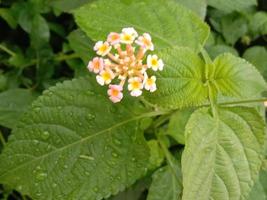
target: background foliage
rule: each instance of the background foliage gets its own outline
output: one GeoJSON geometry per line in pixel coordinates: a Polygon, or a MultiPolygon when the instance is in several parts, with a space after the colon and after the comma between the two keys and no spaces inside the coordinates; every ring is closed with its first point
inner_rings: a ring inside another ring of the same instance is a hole
{"type": "MultiPolygon", "coordinates": [[[[33,142],[32,146],[36,145],[36,156],[67,145],[70,141],[77,140],[77,144],[80,148],[64,148],[62,161],[55,170],[67,171],[72,166],[65,166],[65,163],[74,164],[81,167],[90,166],[82,176],[79,169],[60,180],[69,188],[82,187],[82,193],[73,192],[73,198],[84,195],[91,199],[100,199],[106,196],[114,200],[124,199],[135,200],[174,199],[182,193],[181,167],[181,152],[184,148],[185,138],[194,133],[200,140],[205,136],[209,140],[219,140],[217,149],[223,148],[232,153],[233,149],[227,149],[227,145],[237,138],[225,138],[218,133],[229,131],[229,119],[236,120],[237,127],[232,127],[243,143],[259,153],[264,139],[260,137],[261,124],[256,124],[257,130],[252,130],[253,140],[258,140],[257,145],[249,143],[242,133],[256,117],[261,122],[261,117],[256,113],[246,116],[238,108],[219,111],[222,117],[215,128],[214,123],[205,109],[197,112],[190,119],[185,136],[186,123],[195,108],[179,110],[167,118],[158,117],[152,126],[161,126],[156,139],[151,132],[151,118],[145,118],[138,122],[144,116],[153,116],[157,114],[131,100],[115,108],[110,107],[102,90],[92,90],[84,81],[92,82],[92,86],[96,87],[85,67],[94,54],[92,47],[95,40],[101,39],[114,28],[118,30],[127,25],[138,25],[137,30],[150,32],[156,44],[156,49],[167,48],[159,53],[166,58],[166,70],[158,74],[160,85],[167,86],[171,84],[163,80],[171,75],[176,77],[177,92],[171,91],[172,96],[164,99],[165,91],[160,91],[153,96],[147,96],[146,99],[160,105],[168,102],[168,108],[180,108],[186,106],[203,104],[208,95],[206,88],[198,83],[203,78],[198,74],[204,74],[203,62],[196,53],[199,49],[198,43],[205,44],[206,49],[218,69],[226,61],[230,71],[232,65],[248,65],[247,71],[242,71],[241,75],[228,80],[227,84],[221,81],[217,83],[224,96],[234,96],[249,97],[260,91],[263,80],[251,65],[229,54],[216,57],[222,53],[230,53],[244,58],[255,66],[267,81],[267,4],[265,0],[226,0],[181,0],[169,1],[159,0],[155,1],[143,0],[152,4],[133,5],[135,0],[120,0],[120,5],[117,4],[118,0],[105,1],[101,0],[26,0],[1,0],[0,12],[0,152],[6,144],[7,138],[15,148],[20,141],[20,132],[27,130],[33,142]],[[93,163],[106,169],[105,173],[114,175],[108,180],[90,180],[90,186],[94,185],[93,192],[87,190],[87,185],[80,185],[91,173],[102,174],[91,171],[95,168],[93,163]],[[89,110],[95,109],[95,113],[103,114],[108,109],[112,115],[121,116],[114,121],[96,121],[85,127],[86,120],[98,118],[92,114],[87,115],[85,108],[89,110]],[[121,186],[121,180],[114,180],[117,172],[101,161],[104,160],[120,169],[126,168],[133,173],[121,178],[126,184],[121,186]],[[173,73],[167,65],[174,65],[180,62],[185,64],[183,74],[173,73]],[[29,110],[31,103],[46,90],[45,94],[35,102],[31,109],[29,120],[19,122],[25,111],[29,110]],[[124,134],[105,128],[122,121],[125,116],[132,120],[123,122],[120,127],[124,134]],[[103,137],[97,135],[101,131],[115,134],[115,140],[105,142],[103,137]],[[186,82],[183,78],[187,76],[190,70],[196,70],[193,74],[194,81],[185,89],[186,82]],[[69,133],[64,140],[52,137],[50,133],[63,131],[69,133]],[[120,140],[127,141],[128,151],[118,157],[116,151],[122,152],[120,140]],[[81,145],[79,139],[85,131],[98,136],[86,139],[81,145]],[[61,81],[89,76],[85,79],[78,79],[73,86],[68,82],[52,87],[61,81]],[[75,124],[64,116],[71,113],[82,124],[75,124]],[[81,156],[79,161],[72,163],[73,159],[68,153],[72,151],[81,156]],[[96,146],[97,151],[88,156],[88,143],[96,146]],[[41,145],[34,137],[41,138],[44,142],[49,140],[54,146],[41,145]],[[210,24],[211,32],[209,38],[205,38],[209,28],[202,24],[201,19],[210,24]],[[172,51],[166,47],[185,46],[190,48],[172,51]],[[72,124],[71,127],[53,127],[51,122],[59,124],[72,124]],[[139,177],[144,177],[124,192],[117,193],[133,183],[139,177]],[[125,16],[124,22],[115,19],[122,11],[125,16]],[[102,143],[108,145],[106,155],[99,147],[102,143]],[[147,148],[143,144],[146,142],[140,133],[146,129],[147,148]],[[120,160],[127,160],[128,166],[117,166],[120,160]],[[134,104],[137,113],[129,113],[129,107],[134,104]],[[50,124],[44,127],[35,127],[36,122],[50,124]],[[66,107],[76,97],[75,107],[66,107]],[[213,134],[207,135],[209,124],[214,130],[213,134]],[[202,127],[195,126],[201,119],[206,126],[202,127]],[[179,60],[190,54],[195,59],[179,60]],[[97,186],[106,184],[111,187],[102,189],[97,186]],[[242,80],[243,74],[249,74],[248,80],[242,80]],[[135,130],[136,123],[140,123],[141,130],[135,130]],[[197,15],[188,14],[185,6],[197,15]],[[157,10],[166,18],[160,19],[157,10]],[[98,161],[95,155],[104,155],[98,161]],[[70,182],[74,177],[78,178],[77,182],[70,182]],[[141,160],[149,160],[146,166],[141,160]],[[130,129],[134,130],[134,139],[132,132],[126,132],[130,129]],[[254,86],[247,83],[255,80],[254,86]],[[223,86],[233,84],[230,89],[223,86]],[[176,62],[171,58],[178,55],[176,62]],[[81,90],[75,84],[84,86],[81,90]],[[52,111],[60,114],[49,115],[52,111]],[[96,10],[92,5],[100,5],[96,10]],[[187,17],[180,19],[181,13],[187,17]],[[240,82],[240,88],[234,84],[240,82]],[[91,99],[97,93],[97,99],[91,99]],[[147,21],[142,20],[143,14],[147,21]],[[189,63],[194,69],[188,68],[189,63]],[[174,154],[169,154],[167,148],[174,154]],[[148,23],[151,28],[147,31],[148,23]],[[66,91],[71,94],[65,96],[66,91]],[[237,118],[244,117],[243,121],[237,118]],[[53,99],[48,98],[53,94],[53,99]],[[111,8],[114,12],[108,12],[111,8]],[[168,159],[164,160],[164,154],[168,159]]],[[[33,197],[41,199],[52,193],[57,196],[57,182],[42,181],[46,178],[46,172],[35,164],[1,177],[1,182],[12,182],[17,188],[10,188],[6,184],[0,186],[0,199],[29,199],[33,197]],[[22,180],[14,180],[14,173],[25,173],[25,177],[34,173],[26,185],[22,180]],[[42,190],[52,190],[46,194],[34,190],[34,181],[36,176],[42,190]],[[31,195],[31,197],[23,195],[16,190],[31,195]]],[[[195,199],[195,194],[190,192],[189,187],[193,187],[192,182],[198,180],[191,177],[200,169],[195,169],[189,161],[193,155],[191,151],[185,148],[182,164],[188,166],[183,173],[191,173],[184,182],[184,194],[186,199],[195,199]]],[[[263,165],[259,178],[249,195],[249,199],[263,200],[267,198],[266,183],[266,165],[263,165]]],[[[247,169],[246,159],[250,160],[254,155],[251,151],[248,156],[240,160],[242,167],[237,174],[246,174],[251,173],[251,177],[235,177],[236,184],[252,180],[258,164],[247,169]]],[[[222,170],[215,166],[219,159],[224,160],[226,166],[230,165],[226,154],[208,149],[211,155],[219,157],[211,168],[219,175],[222,170]]],[[[0,168],[7,170],[17,164],[12,162],[13,157],[9,157],[10,162],[2,163],[0,168]]],[[[198,150],[194,152],[208,151],[204,148],[200,149],[193,139],[187,141],[198,150]]],[[[219,191],[212,191],[212,195],[216,200],[227,198],[218,195],[219,191]]],[[[203,187],[203,200],[209,187],[208,181],[203,187]]],[[[245,191],[248,185],[241,184],[236,190],[245,191]]],[[[229,167],[227,176],[234,176],[229,167]]],[[[201,158],[195,161],[197,166],[202,162],[201,158]]],[[[229,195],[232,200],[236,198],[234,193],[229,195]]],[[[45,158],[52,162],[55,157],[45,158]]],[[[208,173],[203,165],[203,174],[208,173]]],[[[238,159],[235,154],[231,160],[238,159]]],[[[223,102],[226,97],[220,97],[223,102]]],[[[232,188],[231,182],[227,185],[232,188]]]]}

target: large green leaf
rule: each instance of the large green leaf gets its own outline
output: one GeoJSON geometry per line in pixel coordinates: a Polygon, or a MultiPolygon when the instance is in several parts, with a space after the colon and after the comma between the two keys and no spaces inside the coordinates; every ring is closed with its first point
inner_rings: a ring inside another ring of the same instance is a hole
{"type": "Polygon", "coordinates": [[[209,29],[207,25],[198,18],[195,14],[181,6],[172,0],[133,0],[129,1],[115,0],[104,1],[106,0],[100,0],[95,2],[88,4],[74,12],[77,23],[80,27],[88,36],[94,40],[105,40],[108,33],[114,31],[120,32],[123,27],[134,27],[141,33],[147,32],[151,34],[157,49],[165,47],[183,46],[190,47],[198,51],[200,45],[204,45],[209,33],[209,29]]]}
{"type": "Polygon", "coordinates": [[[153,174],[153,180],[149,190],[147,200],[180,200],[181,198],[182,188],[181,179],[177,180],[178,175],[174,174],[180,172],[180,169],[178,165],[174,166],[177,168],[173,169],[169,166],[166,166],[159,169],[153,174]]]}
{"type": "Polygon", "coordinates": [[[82,200],[99,199],[115,194],[131,184],[146,173],[149,159],[149,151],[138,124],[138,119],[156,114],[146,112],[135,100],[125,98],[122,104],[113,104],[107,97],[105,88],[98,85],[94,79],[82,78],[71,81],[67,81],[48,90],[38,100],[34,102],[32,108],[23,118],[11,136],[0,158],[0,182],[11,186],[24,194],[28,194],[34,199],[46,200],[78,199],[82,200]]]}
{"type": "Polygon", "coordinates": [[[173,49],[166,49],[159,52],[159,56],[163,59],[165,65],[164,70],[156,73],[157,77],[157,85],[158,89],[153,93],[146,93],[147,99],[153,103],[163,107],[180,108],[193,105],[201,105],[207,99],[208,93],[208,88],[204,85],[205,75],[205,64],[198,55],[188,48],[175,48],[173,49]]]}
{"type": "Polygon", "coordinates": [[[213,79],[214,83],[221,93],[225,96],[230,96],[244,98],[251,98],[260,95],[261,92],[265,91],[267,87],[266,83],[261,75],[254,66],[253,66],[245,60],[228,53],[226,53],[217,57],[214,61],[215,70],[214,75],[211,75],[211,79],[213,79]]]}
{"type": "Polygon", "coordinates": [[[181,108],[189,106],[198,106],[204,104],[208,97],[208,85],[211,85],[213,94],[215,94],[219,91],[224,96],[243,98],[249,98],[257,96],[262,92],[266,90],[266,84],[263,78],[256,68],[243,59],[240,58],[228,53],[223,54],[217,57],[211,65],[205,65],[204,61],[195,53],[188,48],[169,48],[162,50],[158,53],[165,63],[164,70],[156,73],[157,79],[157,85],[158,89],[153,93],[146,92],[146,98],[151,102],[161,107],[174,108],[181,108]]]}
{"type": "Polygon", "coordinates": [[[265,130],[263,118],[252,108],[242,107],[233,107],[231,108],[221,108],[217,111],[219,116],[217,119],[212,117],[209,108],[200,109],[193,114],[188,123],[186,129],[186,145],[183,153],[182,160],[183,184],[184,188],[183,193],[183,200],[190,200],[194,199],[203,200],[211,199],[218,200],[224,199],[239,200],[246,199],[254,182],[258,175],[262,162],[265,130]]]}
{"type": "Polygon", "coordinates": [[[257,5],[257,0],[208,0],[208,5],[209,5],[225,12],[228,13],[235,11],[241,11],[250,7],[250,6],[254,6],[257,5]]]}
{"type": "Polygon", "coordinates": [[[13,89],[0,93],[0,125],[10,128],[11,128],[15,127],[22,114],[27,111],[28,108],[32,102],[35,98],[35,96],[31,91],[24,89],[13,89]]]}

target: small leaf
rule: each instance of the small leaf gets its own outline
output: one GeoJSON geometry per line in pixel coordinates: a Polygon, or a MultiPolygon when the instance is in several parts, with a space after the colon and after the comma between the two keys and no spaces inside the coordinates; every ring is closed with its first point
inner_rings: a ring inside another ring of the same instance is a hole
{"type": "Polygon", "coordinates": [[[34,102],[31,110],[27,112],[11,136],[0,157],[1,162],[0,169],[0,182],[9,185],[22,193],[30,196],[34,199],[98,199],[107,198],[112,194],[116,194],[132,184],[146,173],[148,165],[149,151],[142,132],[138,126],[140,118],[151,117],[152,113],[147,111],[131,98],[125,97],[123,103],[113,104],[107,97],[106,88],[100,87],[94,79],[81,78],[71,81],[67,81],[48,90],[34,102]]]}
{"type": "Polygon", "coordinates": [[[212,60],[213,59],[214,59],[221,54],[226,53],[230,53],[236,56],[238,56],[238,53],[236,49],[230,46],[221,44],[219,45],[211,45],[206,47],[207,51],[209,54],[212,60]]]}
{"type": "Polygon", "coordinates": [[[258,179],[254,185],[250,193],[248,200],[266,200],[267,198],[267,186],[266,188],[267,182],[267,171],[266,169],[264,170],[265,169],[261,170],[259,175],[258,179]]]}
{"type": "Polygon", "coordinates": [[[93,50],[93,45],[94,45],[93,41],[88,38],[84,32],[79,29],[78,29],[71,32],[68,37],[68,40],[71,47],[82,59],[85,64],[87,64],[90,59],[95,55],[95,52],[93,50]]]}
{"type": "Polygon", "coordinates": [[[41,48],[41,47],[49,41],[50,36],[50,32],[48,24],[45,19],[40,15],[35,15],[32,20],[30,35],[31,37],[31,45],[37,49],[41,48]]]}
{"type": "Polygon", "coordinates": [[[208,0],[208,5],[212,6],[213,7],[223,11],[227,13],[229,13],[235,11],[241,11],[245,9],[250,7],[251,6],[256,6],[257,4],[257,0],[223,0],[208,0]]]}
{"type": "Polygon", "coordinates": [[[209,107],[197,110],[191,117],[186,127],[186,143],[182,158],[183,186],[184,186],[183,195],[183,200],[189,200],[196,199],[200,200],[217,199],[245,200],[248,196],[253,183],[257,178],[262,162],[264,145],[265,129],[265,124],[262,118],[253,108],[241,107],[234,107],[230,108],[220,108],[218,111],[218,119],[212,118],[209,107]]]}
{"type": "Polygon", "coordinates": [[[267,34],[267,13],[265,12],[256,12],[256,14],[251,17],[249,24],[249,29],[253,37],[256,38],[260,36],[260,35],[264,35],[267,34]]]}
{"type": "Polygon", "coordinates": [[[185,143],[184,139],[185,127],[191,115],[194,111],[193,109],[185,109],[183,110],[179,110],[174,113],[171,117],[169,122],[167,134],[173,137],[178,143],[183,144],[185,143]]]}
{"type": "Polygon", "coordinates": [[[255,66],[261,73],[264,77],[266,81],[267,79],[267,51],[264,47],[260,46],[254,46],[250,48],[249,48],[244,52],[243,57],[244,58],[255,66]]]}
{"type": "Polygon", "coordinates": [[[148,146],[150,150],[149,166],[148,168],[152,170],[153,170],[160,166],[162,163],[164,159],[164,155],[162,150],[159,145],[157,140],[151,140],[147,142],[148,144],[148,146]]]}
{"type": "Polygon", "coordinates": [[[221,22],[222,34],[228,44],[233,45],[237,42],[237,40],[247,33],[248,29],[247,20],[244,16],[238,13],[231,13],[231,14],[224,16],[218,20],[221,22]],[[233,31],[234,30],[236,31],[233,31]]]}
{"type": "Polygon", "coordinates": [[[159,169],[153,174],[152,178],[153,178],[151,186],[150,186],[148,195],[147,200],[181,200],[182,188],[181,181],[183,180],[177,180],[176,178],[177,176],[173,173],[177,173],[174,171],[180,171],[180,169],[178,165],[175,166],[178,168],[171,170],[170,166],[166,166],[159,169]]]}
{"type": "Polygon", "coordinates": [[[24,112],[26,112],[28,108],[34,99],[35,99],[35,95],[32,94],[29,90],[23,89],[13,89],[0,93],[0,125],[10,128],[14,128],[16,125],[18,121],[24,112]]]}
{"type": "Polygon", "coordinates": [[[13,15],[12,16],[12,12],[8,9],[4,8],[0,8],[0,17],[2,17],[8,24],[11,28],[15,29],[17,26],[17,22],[13,15]]]}
{"type": "Polygon", "coordinates": [[[219,56],[214,60],[215,72],[211,78],[214,78],[214,83],[221,93],[225,96],[230,96],[244,98],[249,98],[257,96],[262,92],[266,90],[266,83],[261,75],[254,66],[250,64],[245,60],[228,53],[226,53],[219,56]]]}
{"type": "Polygon", "coordinates": [[[204,20],[206,15],[207,4],[206,0],[197,0],[199,1],[191,0],[175,0],[179,3],[183,5],[193,11],[199,16],[200,16],[201,19],[204,20]]]}
{"type": "Polygon", "coordinates": [[[196,51],[199,50],[199,46],[204,44],[208,36],[209,32],[209,27],[190,11],[173,1],[157,0],[145,0],[141,1],[137,0],[133,0],[127,3],[120,0],[111,0],[107,1],[103,0],[99,0],[99,1],[88,4],[74,12],[76,21],[80,27],[88,36],[94,40],[105,40],[108,33],[114,31],[120,32],[123,27],[133,27],[137,29],[140,34],[146,32],[151,35],[157,49],[166,47],[183,46],[190,47],[196,51]]]}

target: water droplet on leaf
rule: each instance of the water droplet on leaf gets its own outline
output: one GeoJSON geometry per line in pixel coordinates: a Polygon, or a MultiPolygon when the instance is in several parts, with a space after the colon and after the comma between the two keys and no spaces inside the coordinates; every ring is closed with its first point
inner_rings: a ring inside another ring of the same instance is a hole
{"type": "Polygon", "coordinates": [[[41,139],[47,140],[49,138],[50,134],[48,131],[44,131],[41,136],[43,138],[41,139]]]}

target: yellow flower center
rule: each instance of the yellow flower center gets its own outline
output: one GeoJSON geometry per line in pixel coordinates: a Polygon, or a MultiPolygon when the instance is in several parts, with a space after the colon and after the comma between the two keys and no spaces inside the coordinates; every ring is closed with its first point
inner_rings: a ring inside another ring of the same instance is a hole
{"type": "Polygon", "coordinates": [[[104,52],[108,49],[108,46],[104,44],[99,48],[99,51],[104,52]]]}
{"type": "Polygon", "coordinates": [[[116,34],[112,35],[111,39],[114,40],[120,39],[118,38],[121,36],[117,35],[114,35],[116,34]]]}
{"type": "Polygon", "coordinates": [[[147,84],[150,86],[154,84],[154,81],[151,79],[147,79],[147,84]]]}
{"type": "Polygon", "coordinates": [[[112,79],[111,78],[111,77],[110,73],[105,71],[104,73],[103,71],[102,77],[105,81],[108,80],[112,79]]]}
{"type": "Polygon", "coordinates": [[[145,38],[144,37],[143,42],[146,46],[150,46],[151,42],[147,39],[145,38]]]}
{"type": "Polygon", "coordinates": [[[152,59],[151,62],[152,66],[153,64],[154,66],[158,64],[158,63],[157,59],[152,59]]]}
{"type": "Polygon", "coordinates": [[[133,89],[139,89],[140,87],[140,85],[141,83],[137,81],[134,81],[130,84],[132,84],[133,89]]]}
{"type": "Polygon", "coordinates": [[[115,89],[112,89],[111,94],[111,96],[118,96],[119,95],[119,91],[115,89]]]}
{"type": "Polygon", "coordinates": [[[100,63],[98,61],[94,63],[94,67],[95,69],[99,69],[100,67],[100,63]]]}
{"type": "Polygon", "coordinates": [[[131,41],[132,38],[131,35],[127,34],[125,34],[123,38],[124,38],[125,41],[131,41]]]}

